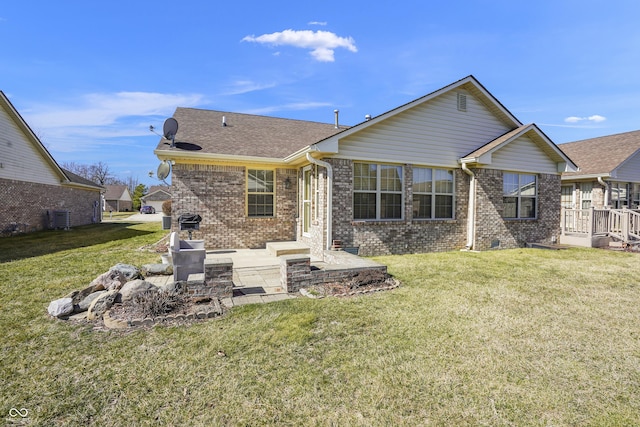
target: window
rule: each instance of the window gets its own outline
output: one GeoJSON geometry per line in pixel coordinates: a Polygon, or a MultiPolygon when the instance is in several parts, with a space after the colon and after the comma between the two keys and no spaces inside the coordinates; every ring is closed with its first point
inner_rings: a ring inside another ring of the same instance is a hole
{"type": "Polygon", "coordinates": [[[418,219],[436,219],[453,218],[453,195],[454,191],[453,178],[453,171],[440,169],[420,168],[413,168],[413,218],[418,219]]]}
{"type": "Polygon", "coordinates": [[[247,212],[249,217],[269,217],[274,216],[274,170],[267,170],[247,169],[247,212]]]}
{"type": "Polygon", "coordinates": [[[593,184],[590,182],[580,183],[580,193],[581,209],[589,209],[592,205],[592,196],[593,184]]]}
{"type": "Polygon", "coordinates": [[[633,184],[632,193],[632,208],[639,209],[640,209],[640,184],[636,183],[633,184]]]}
{"type": "Polygon", "coordinates": [[[574,202],[573,195],[574,185],[562,185],[561,188],[561,207],[565,208],[570,209],[574,208],[574,202]]]}
{"type": "Polygon", "coordinates": [[[536,218],[537,193],[536,176],[529,174],[503,173],[503,218],[536,218]]]}
{"type": "Polygon", "coordinates": [[[354,163],[354,194],[353,201],[354,219],[402,219],[403,193],[402,166],[397,166],[362,163],[354,163]]]}
{"type": "Polygon", "coordinates": [[[611,182],[611,204],[614,209],[621,209],[624,207],[628,207],[628,187],[627,183],[615,182],[611,182]]]}

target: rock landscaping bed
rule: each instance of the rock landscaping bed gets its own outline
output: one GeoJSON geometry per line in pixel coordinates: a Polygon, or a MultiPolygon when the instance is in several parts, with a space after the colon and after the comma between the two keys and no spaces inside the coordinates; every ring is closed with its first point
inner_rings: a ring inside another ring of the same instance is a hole
{"type": "Polygon", "coordinates": [[[172,273],[171,265],[144,265],[142,270],[127,264],[117,264],[106,272],[97,277],[84,289],[74,291],[62,298],[53,301],[49,304],[48,313],[53,317],[65,320],[93,322],[98,326],[104,325],[109,328],[123,328],[151,326],[157,324],[183,324],[222,315],[224,311],[217,298],[189,298],[182,282],[170,283],[162,288],[144,280],[143,271],[146,275],[150,272],[168,275],[172,273]]]}
{"type": "Polygon", "coordinates": [[[326,283],[311,286],[305,289],[301,289],[300,293],[305,296],[312,298],[321,298],[330,296],[337,297],[347,297],[365,294],[394,289],[400,286],[400,282],[386,273],[378,270],[367,270],[359,273],[350,278],[338,282],[326,283]]]}

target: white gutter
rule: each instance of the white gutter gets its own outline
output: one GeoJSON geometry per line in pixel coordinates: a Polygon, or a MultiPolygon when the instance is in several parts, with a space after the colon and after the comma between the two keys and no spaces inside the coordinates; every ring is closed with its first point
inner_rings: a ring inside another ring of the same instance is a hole
{"type": "Polygon", "coordinates": [[[467,230],[467,243],[464,250],[472,250],[474,246],[475,236],[475,204],[476,206],[475,183],[476,179],[474,173],[467,167],[466,163],[461,163],[462,169],[466,174],[470,176],[469,198],[468,207],[467,230]]]}
{"type": "Polygon", "coordinates": [[[598,183],[604,187],[604,205],[605,207],[609,205],[609,193],[607,190],[607,185],[606,183],[601,176],[598,176],[597,179],[598,183]]]}
{"type": "Polygon", "coordinates": [[[330,250],[332,243],[332,194],[333,172],[332,166],[327,162],[317,159],[312,156],[310,152],[307,152],[306,155],[307,160],[313,164],[326,168],[327,172],[327,208],[326,219],[327,223],[326,230],[327,236],[326,234],[327,243],[326,250],[330,250]]]}

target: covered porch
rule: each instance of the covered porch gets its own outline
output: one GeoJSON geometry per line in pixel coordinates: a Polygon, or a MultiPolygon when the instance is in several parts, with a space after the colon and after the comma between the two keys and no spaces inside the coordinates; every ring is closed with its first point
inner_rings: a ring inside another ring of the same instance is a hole
{"type": "Polygon", "coordinates": [[[640,210],[624,209],[575,209],[561,208],[561,228],[560,243],[577,246],[588,247],[606,247],[613,244],[624,245],[640,244],[640,210]]]}

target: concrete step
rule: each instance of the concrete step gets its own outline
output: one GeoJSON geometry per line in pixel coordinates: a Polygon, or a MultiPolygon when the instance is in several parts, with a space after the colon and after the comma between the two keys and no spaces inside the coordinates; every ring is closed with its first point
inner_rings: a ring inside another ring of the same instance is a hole
{"type": "Polygon", "coordinates": [[[299,242],[291,241],[289,242],[267,242],[266,247],[267,251],[272,255],[278,257],[278,256],[287,255],[310,254],[310,247],[299,242]]]}

